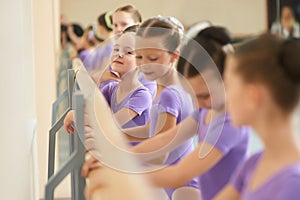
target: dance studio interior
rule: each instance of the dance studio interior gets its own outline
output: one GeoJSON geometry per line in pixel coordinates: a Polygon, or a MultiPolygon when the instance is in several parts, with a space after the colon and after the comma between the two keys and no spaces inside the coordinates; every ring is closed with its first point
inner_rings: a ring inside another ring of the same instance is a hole
{"type": "Polygon", "coordinates": [[[7,200],[205,200],[211,199],[222,200],[295,200],[300,198],[300,160],[300,0],[147,0],[45,0],[4,0],[0,3],[2,50],[1,107],[1,132],[0,199],[7,200]]]}

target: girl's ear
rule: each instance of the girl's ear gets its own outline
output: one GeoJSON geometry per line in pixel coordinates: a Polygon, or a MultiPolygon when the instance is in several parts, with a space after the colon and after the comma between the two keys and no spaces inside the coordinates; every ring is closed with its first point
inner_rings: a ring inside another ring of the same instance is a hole
{"type": "Polygon", "coordinates": [[[171,63],[172,62],[173,63],[177,61],[178,60],[180,55],[180,51],[178,49],[176,50],[172,53],[171,63]]]}

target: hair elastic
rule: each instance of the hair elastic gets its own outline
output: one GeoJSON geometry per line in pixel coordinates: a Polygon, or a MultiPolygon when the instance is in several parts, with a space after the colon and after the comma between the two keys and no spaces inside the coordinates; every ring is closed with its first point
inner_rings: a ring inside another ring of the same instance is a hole
{"type": "Polygon", "coordinates": [[[113,24],[112,23],[111,16],[113,13],[109,11],[107,12],[106,13],[104,17],[105,21],[105,22],[108,28],[113,29],[113,24]]]}

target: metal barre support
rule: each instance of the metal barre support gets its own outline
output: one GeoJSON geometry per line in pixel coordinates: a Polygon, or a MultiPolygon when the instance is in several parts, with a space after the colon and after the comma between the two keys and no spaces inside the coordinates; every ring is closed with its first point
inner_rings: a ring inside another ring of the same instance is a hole
{"type": "Polygon", "coordinates": [[[84,139],[84,99],[82,94],[74,94],[74,108],[76,113],[75,115],[76,131],[74,135],[74,150],[70,157],[57,173],[51,176],[48,181],[45,188],[45,200],[54,200],[54,191],[58,184],[70,173],[72,174],[71,178],[72,178],[71,182],[72,192],[72,199],[77,200],[85,200],[84,194],[85,180],[81,175],[81,167],[84,162],[85,158],[85,149],[83,141],[80,139],[84,139]]]}
{"type": "Polygon", "coordinates": [[[74,140],[75,151],[77,148],[77,158],[80,165],[80,166],[75,168],[71,173],[71,176],[72,200],[84,200],[85,198],[84,196],[85,180],[81,175],[81,167],[85,160],[85,149],[84,122],[84,105],[85,101],[83,95],[84,94],[75,94],[74,103],[75,116],[76,132],[77,134],[73,136],[77,139],[74,140]]]}
{"type": "Polygon", "coordinates": [[[55,166],[55,154],[56,138],[56,134],[59,129],[63,126],[63,121],[67,113],[71,110],[72,102],[72,97],[74,85],[74,81],[75,71],[73,70],[68,70],[68,83],[66,93],[65,92],[53,103],[52,108],[52,126],[49,132],[49,138],[48,167],[48,179],[53,175],[55,166]],[[63,98],[67,93],[68,95],[68,100],[69,106],[67,109],[59,119],[55,122],[57,108],[59,104],[62,100],[63,98]]]}
{"type": "Polygon", "coordinates": [[[72,200],[85,200],[84,193],[85,181],[83,177],[81,177],[81,167],[85,159],[85,148],[83,142],[80,138],[84,139],[84,103],[84,99],[82,94],[77,94],[73,95],[74,84],[75,80],[75,71],[71,69],[68,72],[68,85],[67,89],[54,103],[52,109],[52,126],[49,132],[49,147],[48,170],[48,181],[45,187],[45,200],[54,200],[54,191],[58,184],[71,172],[71,178],[72,200]],[[63,125],[63,122],[66,115],[73,107],[76,113],[76,117],[75,121],[76,125],[76,130],[75,134],[70,134],[70,143],[72,143],[70,146],[70,156],[69,158],[58,171],[55,175],[54,173],[55,163],[55,152],[56,134],[63,125]],[[56,121],[55,119],[57,108],[62,99],[68,95],[68,103],[69,105],[67,109],[60,118],[56,121]],[[78,136],[82,133],[82,137],[78,136]],[[74,105],[71,104],[74,102],[74,105]]]}

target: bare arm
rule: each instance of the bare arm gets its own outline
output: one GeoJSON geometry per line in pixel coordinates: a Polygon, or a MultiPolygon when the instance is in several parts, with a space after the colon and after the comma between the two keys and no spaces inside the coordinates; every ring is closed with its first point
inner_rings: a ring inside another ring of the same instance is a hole
{"type": "MultiPolygon", "coordinates": [[[[163,113],[159,115],[157,122],[155,133],[155,135],[162,133],[169,129],[170,129],[175,126],[176,126],[176,117],[168,113],[163,113]]],[[[140,141],[146,138],[149,138],[149,127],[150,125],[148,121],[147,125],[143,126],[134,127],[134,128],[123,129],[123,132],[127,134],[130,139],[130,140],[134,140],[134,138],[139,139],[140,141]]]]}
{"type": "Polygon", "coordinates": [[[223,155],[217,148],[213,147],[209,144],[205,143],[201,143],[194,151],[179,162],[178,164],[167,167],[160,170],[149,173],[148,176],[155,185],[159,187],[178,187],[186,183],[195,177],[201,175],[210,169],[218,163],[222,159],[223,155]],[[201,148],[213,148],[204,158],[199,158],[199,152],[201,148]]]}
{"type": "Polygon", "coordinates": [[[180,123],[164,132],[162,132],[159,134],[142,142],[138,145],[132,148],[131,150],[136,153],[138,153],[137,156],[142,160],[146,161],[169,152],[174,149],[181,144],[186,140],[195,135],[195,134],[197,130],[198,124],[194,119],[192,116],[190,116],[180,123]]]}
{"type": "Polygon", "coordinates": [[[149,128],[150,122],[147,123],[147,124],[143,126],[139,126],[131,128],[123,129],[122,131],[126,137],[129,141],[142,141],[148,138],[149,138],[149,128]]]}
{"type": "Polygon", "coordinates": [[[68,34],[72,41],[75,45],[77,48],[77,46],[80,42],[80,37],[77,36],[74,32],[74,30],[73,25],[68,25],[67,30],[68,34]]]}
{"type": "Polygon", "coordinates": [[[176,122],[177,118],[174,116],[168,113],[164,112],[165,113],[161,113],[158,117],[157,123],[155,129],[155,135],[162,133],[163,133],[168,130],[176,126],[176,122]]]}
{"type": "Polygon", "coordinates": [[[131,120],[139,114],[137,113],[133,110],[129,108],[123,107],[123,108],[118,111],[118,112],[114,114],[115,119],[116,119],[120,126],[122,126],[131,120]]]}
{"type": "MultiPolygon", "coordinates": [[[[123,108],[117,112],[114,116],[115,117],[117,121],[120,125],[121,126],[125,124],[136,116],[137,114],[136,112],[128,108],[123,108]]],[[[74,110],[70,110],[72,111],[69,111],[64,120],[64,127],[66,131],[70,133],[74,133],[74,127],[72,127],[72,122],[74,122],[74,114],[75,116],[74,110]]]]}
{"type": "Polygon", "coordinates": [[[222,190],[212,199],[217,200],[223,200],[225,199],[236,200],[240,199],[240,193],[230,184],[229,184],[222,190]]]}

